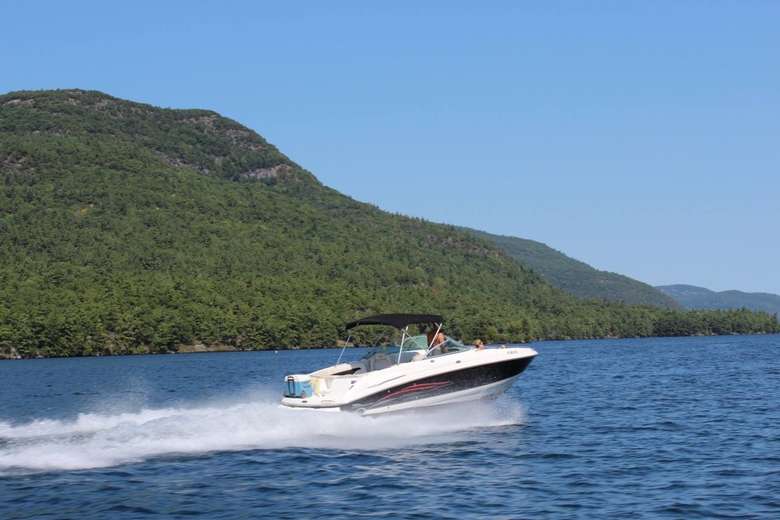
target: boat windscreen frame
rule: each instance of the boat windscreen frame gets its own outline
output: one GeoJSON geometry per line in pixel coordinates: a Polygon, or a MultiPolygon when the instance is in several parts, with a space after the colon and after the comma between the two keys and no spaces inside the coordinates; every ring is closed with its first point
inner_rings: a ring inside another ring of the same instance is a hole
{"type": "MultiPolygon", "coordinates": [[[[430,345],[428,347],[426,355],[431,351],[433,342],[444,324],[442,315],[424,314],[380,314],[366,317],[350,322],[345,325],[345,329],[349,330],[355,327],[365,325],[385,325],[394,327],[402,332],[402,336],[398,355],[397,364],[400,364],[403,348],[409,325],[418,324],[434,324],[437,328],[430,345]]],[[[348,340],[344,345],[338,359],[340,360],[346,348],[348,340]]]]}
{"type": "MultiPolygon", "coordinates": [[[[408,333],[408,325],[402,329],[402,336],[396,365],[397,364],[400,364],[403,351],[404,344],[406,336],[408,333]]],[[[441,330],[443,325],[442,321],[438,321],[440,322],[434,324],[438,326],[435,332],[426,352],[426,356],[432,351],[433,347],[433,343],[441,330]]]]}

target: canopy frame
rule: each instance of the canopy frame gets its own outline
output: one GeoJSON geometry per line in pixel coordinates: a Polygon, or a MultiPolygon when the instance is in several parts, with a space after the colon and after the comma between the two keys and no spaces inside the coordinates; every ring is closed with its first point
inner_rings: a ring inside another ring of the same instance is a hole
{"type": "MultiPolygon", "coordinates": [[[[418,324],[433,324],[437,326],[436,334],[434,334],[434,342],[436,336],[441,329],[443,324],[443,317],[440,315],[426,314],[382,314],[365,317],[348,323],[344,326],[348,330],[358,326],[367,325],[384,325],[391,326],[401,331],[402,335],[396,364],[400,364],[406,337],[408,334],[409,325],[418,324]]],[[[350,337],[350,335],[344,345],[338,358],[340,362],[343,355],[350,337]]],[[[432,349],[430,344],[426,354],[432,349]]]]}
{"type": "Polygon", "coordinates": [[[416,324],[439,324],[443,322],[442,315],[426,314],[381,314],[365,317],[348,323],[344,326],[348,330],[361,325],[384,325],[391,326],[399,330],[402,330],[409,325],[416,324]]]}

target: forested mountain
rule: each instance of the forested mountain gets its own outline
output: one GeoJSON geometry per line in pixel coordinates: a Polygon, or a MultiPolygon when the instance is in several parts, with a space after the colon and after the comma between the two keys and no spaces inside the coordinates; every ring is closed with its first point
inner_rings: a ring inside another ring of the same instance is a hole
{"type": "Polygon", "coordinates": [[[386,311],[434,312],[446,315],[452,333],[489,340],[780,331],[776,318],[751,312],[683,312],[578,300],[549,285],[534,272],[519,265],[490,242],[456,228],[386,213],[328,188],[254,132],[211,111],[160,109],[87,90],[14,92],[0,97],[0,352],[30,356],[166,352],[197,344],[243,348],[335,344],[345,321],[367,313],[386,311]]]}
{"type": "Polygon", "coordinates": [[[486,232],[464,228],[480,237],[490,240],[511,257],[539,274],[552,285],[580,298],[587,299],[602,299],[636,305],[650,305],[668,308],[680,308],[676,301],[654,287],[620,274],[598,270],[585,263],[570,257],[540,242],[516,237],[491,234],[486,232]]]}
{"type": "Polygon", "coordinates": [[[780,295],[769,293],[751,293],[734,290],[716,292],[702,287],[680,284],[660,286],[657,288],[673,298],[684,307],[690,309],[738,309],[743,308],[775,314],[780,313],[780,295]]]}

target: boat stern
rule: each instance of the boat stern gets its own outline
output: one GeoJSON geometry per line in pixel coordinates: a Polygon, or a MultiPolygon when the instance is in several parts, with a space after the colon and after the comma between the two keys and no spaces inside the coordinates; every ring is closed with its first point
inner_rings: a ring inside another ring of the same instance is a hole
{"type": "Polygon", "coordinates": [[[281,406],[286,408],[301,409],[307,409],[327,411],[340,411],[339,403],[322,395],[322,390],[318,391],[318,386],[322,386],[322,382],[319,379],[308,374],[293,374],[285,377],[284,382],[284,391],[281,406]]]}
{"type": "Polygon", "coordinates": [[[287,375],[284,380],[285,385],[283,394],[285,398],[305,399],[314,395],[310,374],[293,374],[291,375],[287,375]]]}

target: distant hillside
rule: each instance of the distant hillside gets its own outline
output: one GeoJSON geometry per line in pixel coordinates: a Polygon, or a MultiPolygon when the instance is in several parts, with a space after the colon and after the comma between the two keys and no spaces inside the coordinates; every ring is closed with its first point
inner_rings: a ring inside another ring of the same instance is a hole
{"type": "Polygon", "coordinates": [[[780,313],[780,295],[768,293],[749,293],[736,290],[717,292],[702,287],[680,284],[660,286],[657,288],[676,300],[682,306],[689,309],[735,309],[744,308],[776,314],[780,313]]]}
{"type": "Polygon", "coordinates": [[[467,229],[476,235],[490,240],[510,256],[520,263],[532,269],[554,286],[582,299],[601,299],[640,305],[650,305],[668,308],[680,308],[677,303],[664,293],[649,285],[620,274],[598,270],[585,263],[572,258],[540,242],[516,237],[497,235],[471,229],[467,229]]]}
{"type": "Polygon", "coordinates": [[[779,331],[780,325],[773,316],[743,311],[678,311],[575,299],[506,255],[494,243],[452,227],[391,214],[352,199],[325,186],[255,132],[212,111],[164,109],[83,90],[14,92],[0,96],[0,357],[93,355],[229,348],[249,349],[299,345],[333,345],[343,334],[342,324],[363,314],[394,311],[443,313],[448,319],[448,331],[457,336],[495,341],[523,341],[531,339],[704,334],[779,331]]]}

